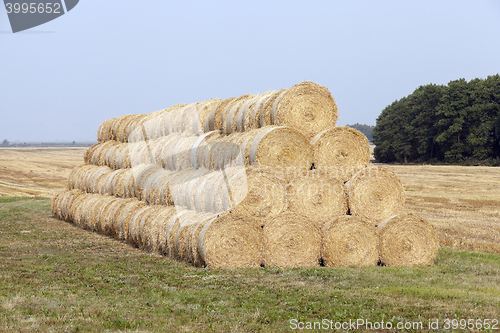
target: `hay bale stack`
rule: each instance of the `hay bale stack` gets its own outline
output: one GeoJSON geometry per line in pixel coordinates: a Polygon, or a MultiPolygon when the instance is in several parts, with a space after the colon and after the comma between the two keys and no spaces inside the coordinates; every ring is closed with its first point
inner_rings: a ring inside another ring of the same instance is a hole
{"type": "Polygon", "coordinates": [[[322,236],[322,256],[325,266],[329,267],[346,266],[375,266],[379,260],[378,245],[378,236],[375,228],[369,224],[363,221],[359,217],[350,215],[344,215],[326,222],[321,230],[322,236]]]}
{"type": "Polygon", "coordinates": [[[348,191],[348,202],[351,215],[356,215],[376,226],[381,222],[386,219],[401,212],[404,208],[405,200],[405,194],[403,186],[401,182],[395,174],[389,168],[370,165],[353,176],[346,184],[348,191]]]}
{"type": "Polygon", "coordinates": [[[241,214],[231,211],[227,211],[216,218],[204,224],[199,234],[197,242],[197,253],[199,257],[197,261],[211,269],[226,268],[259,267],[262,263],[262,230],[255,221],[241,214]]]}
{"type": "Polygon", "coordinates": [[[347,190],[344,183],[334,178],[327,172],[316,169],[304,172],[290,182],[287,189],[287,195],[290,211],[302,216],[309,216],[315,224],[317,228],[321,229],[324,223],[346,214],[348,210],[347,195],[347,190]]]}
{"type": "Polygon", "coordinates": [[[224,100],[218,99],[189,104],[180,104],[167,109],[148,114],[129,115],[107,120],[101,124],[97,134],[99,143],[114,140],[122,142],[135,142],[158,138],[175,132],[199,135],[203,132],[219,130],[226,134],[254,129],[270,125],[275,125],[292,127],[304,135],[308,139],[327,128],[335,126],[338,116],[337,106],[328,89],[312,82],[303,82],[288,89],[270,92],[260,95],[245,95],[224,100]]]}
{"type": "Polygon", "coordinates": [[[294,213],[284,213],[270,220],[263,227],[264,258],[265,266],[273,266],[285,268],[304,267],[314,267],[319,266],[319,262],[321,251],[321,239],[320,232],[313,222],[308,217],[302,216],[298,216],[294,213]]]}
{"type": "Polygon", "coordinates": [[[432,265],[437,254],[439,246],[439,241],[433,225],[414,213],[402,213],[384,221],[378,226],[380,259],[383,264],[390,266],[425,266],[432,265]]]}
{"type": "Polygon", "coordinates": [[[314,155],[313,159],[315,168],[322,169],[326,169],[341,181],[345,182],[349,180],[354,174],[368,165],[370,157],[369,144],[368,140],[364,134],[352,128],[346,127],[332,127],[321,132],[312,138],[311,142],[314,151],[314,155]]]}

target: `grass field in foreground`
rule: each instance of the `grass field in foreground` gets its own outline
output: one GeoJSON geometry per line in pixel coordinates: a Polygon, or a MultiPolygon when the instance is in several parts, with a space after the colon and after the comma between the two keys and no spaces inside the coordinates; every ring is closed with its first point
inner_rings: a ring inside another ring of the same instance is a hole
{"type": "Polygon", "coordinates": [[[440,319],[442,327],[444,318],[471,319],[500,319],[500,255],[471,252],[457,252],[441,248],[434,266],[417,268],[397,268],[393,267],[288,269],[267,268],[210,271],[155,255],[151,255],[109,238],[79,229],[68,223],[52,219],[48,199],[0,198],[0,332],[17,332],[137,331],[146,332],[272,332],[291,331],[290,320],[295,319],[302,322],[327,320],[340,321],[362,319],[376,322],[389,321],[396,327],[398,322],[422,322],[425,331],[429,319],[440,319]]]}

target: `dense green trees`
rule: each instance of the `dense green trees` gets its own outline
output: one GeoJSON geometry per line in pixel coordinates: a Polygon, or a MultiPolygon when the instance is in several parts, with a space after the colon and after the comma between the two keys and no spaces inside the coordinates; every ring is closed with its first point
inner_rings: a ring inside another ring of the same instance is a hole
{"type": "Polygon", "coordinates": [[[378,118],[373,132],[375,147],[375,158],[382,162],[441,162],[458,163],[466,161],[482,161],[490,159],[498,159],[500,155],[500,77],[498,74],[484,79],[475,79],[468,82],[463,79],[452,81],[446,86],[431,84],[417,88],[412,94],[392,103],[384,109],[378,118]]]}

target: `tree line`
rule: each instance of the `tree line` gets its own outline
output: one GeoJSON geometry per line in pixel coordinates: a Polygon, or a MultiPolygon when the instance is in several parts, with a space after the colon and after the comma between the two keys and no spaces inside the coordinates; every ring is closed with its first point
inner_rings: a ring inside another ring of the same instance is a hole
{"type": "Polygon", "coordinates": [[[375,146],[374,155],[379,162],[410,162],[479,163],[487,161],[498,163],[500,156],[500,76],[496,74],[485,79],[474,79],[468,82],[464,78],[449,82],[447,86],[431,84],[418,87],[413,93],[394,102],[383,110],[377,119],[373,134],[375,146]]]}

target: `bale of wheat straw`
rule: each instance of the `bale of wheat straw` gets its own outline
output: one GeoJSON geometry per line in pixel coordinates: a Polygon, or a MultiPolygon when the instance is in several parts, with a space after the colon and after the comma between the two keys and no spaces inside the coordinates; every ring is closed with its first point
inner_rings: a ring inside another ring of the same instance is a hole
{"type": "Polygon", "coordinates": [[[375,166],[371,165],[357,172],[346,184],[348,191],[348,202],[351,215],[356,215],[376,226],[382,221],[401,212],[404,208],[405,200],[405,192],[402,184],[398,177],[388,167],[375,166]]]}
{"type": "Polygon", "coordinates": [[[220,169],[225,167],[224,163],[229,160],[234,160],[241,153],[243,158],[242,162],[246,165],[264,165],[279,168],[291,167],[297,170],[309,170],[312,164],[313,150],[308,140],[300,133],[292,128],[280,126],[268,126],[243,133],[236,133],[213,140],[220,145],[211,150],[211,164],[213,169],[220,169]]]}
{"type": "Polygon", "coordinates": [[[299,216],[296,213],[286,212],[269,220],[264,226],[263,231],[264,261],[266,266],[274,266],[283,268],[304,267],[310,267],[319,266],[319,261],[321,253],[321,242],[320,231],[311,220],[311,217],[299,216]]]}
{"type": "Polygon", "coordinates": [[[248,217],[233,211],[228,211],[221,214],[215,219],[211,220],[204,225],[199,234],[197,242],[197,250],[199,257],[198,261],[211,269],[224,268],[259,267],[262,263],[262,229],[253,221],[248,217]]]}
{"type": "Polygon", "coordinates": [[[176,213],[175,207],[167,206],[155,205],[153,209],[155,210],[145,218],[141,220],[139,229],[140,239],[140,248],[146,251],[151,252],[158,252],[158,238],[161,224],[166,222],[170,216],[176,213]]]}
{"type": "Polygon", "coordinates": [[[376,265],[379,259],[378,246],[378,236],[375,228],[369,224],[363,221],[359,217],[351,215],[344,215],[326,222],[321,230],[322,236],[322,256],[325,266],[329,267],[342,266],[372,266],[376,265]]]}
{"type": "Polygon", "coordinates": [[[338,116],[338,109],[335,101],[328,89],[315,83],[306,81],[296,85],[288,89],[274,101],[271,111],[271,118],[272,124],[292,127],[302,133],[309,139],[313,138],[316,134],[330,127],[335,126],[338,116]]]}
{"type": "Polygon", "coordinates": [[[309,170],[301,173],[290,182],[287,188],[287,197],[289,204],[289,210],[299,215],[309,216],[318,228],[322,228],[323,224],[347,213],[348,209],[347,196],[347,190],[343,182],[331,176],[331,174],[320,169],[309,170]]]}
{"type": "Polygon", "coordinates": [[[181,259],[187,262],[192,262],[192,255],[190,246],[189,242],[192,231],[194,226],[199,224],[211,218],[213,218],[214,214],[206,213],[198,213],[190,218],[179,223],[179,227],[176,231],[175,238],[175,250],[174,252],[177,258],[181,259]]]}
{"type": "Polygon", "coordinates": [[[332,172],[336,173],[338,179],[344,182],[348,181],[356,172],[368,165],[370,157],[369,142],[365,135],[355,129],[347,127],[334,127],[322,131],[315,136],[311,141],[314,152],[314,164],[316,168],[328,169],[332,172]]]}
{"type": "Polygon", "coordinates": [[[235,198],[234,202],[237,203],[236,210],[254,219],[259,225],[263,225],[266,221],[279,215],[287,209],[286,186],[286,182],[274,168],[266,166],[253,166],[246,168],[246,174],[241,176],[238,171],[230,180],[232,196],[235,198]],[[243,182],[245,176],[247,182],[243,182]]]}
{"type": "Polygon", "coordinates": [[[384,221],[378,226],[380,259],[383,264],[390,266],[423,266],[432,265],[437,254],[439,246],[439,241],[434,226],[416,214],[410,213],[402,213],[384,221]]]}

